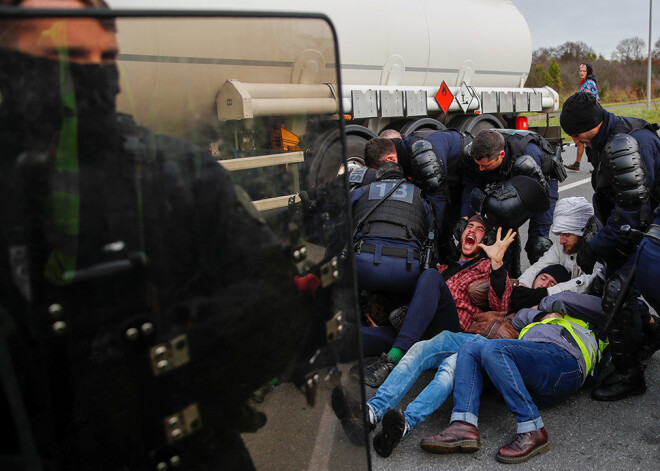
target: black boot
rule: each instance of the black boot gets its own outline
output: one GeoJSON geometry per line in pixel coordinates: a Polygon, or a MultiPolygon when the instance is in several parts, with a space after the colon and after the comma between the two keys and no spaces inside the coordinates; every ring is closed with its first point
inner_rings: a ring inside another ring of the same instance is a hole
{"type": "MultiPolygon", "coordinates": [[[[609,334],[609,338],[612,355],[612,362],[617,369],[604,378],[600,385],[592,391],[592,398],[601,401],[616,401],[630,396],[644,393],[646,389],[643,366],[639,359],[639,343],[641,339],[641,311],[633,308],[638,304],[634,302],[625,305],[623,309],[615,315],[612,327],[609,334]]],[[[606,293],[603,298],[603,308],[606,313],[611,311],[610,301],[615,297],[609,295],[610,291],[614,295],[613,285],[610,281],[617,277],[615,276],[608,281],[609,286],[605,288],[606,293]]]]}
{"type": "MultiPolygon", "coordinates": [[[[362,413],[361,409],[364,405],[352,398],[345,387],[339,385],[333,389],[331,396],[331,404],[336,417],[339,419],[343,429],[348,438],[354,445],[363,446],[366,444],[366,434],[362,419],[362,413]]],[[[369,431],[373,430],[375,424],[369,423],[369,431]]]]}
{"type": "Polygon", "coordinates": [[[622,371],[616,370],[605,377],[601,384],[592,391],[592,398],[601,401],[616,401],[634,395],[644,394],[646,386],[643,369],[641,364],[622,371]]]}
{"type": "Polygon", "coordinates": [[[387,412],[383,418],[382,424],[382,428],[375,436],[373,440],[373,445],[376,452],[383,457],[388,457],[396,446],[401,440],[406,432],[406,421],[403,412],[397,409],[394,409],[387,412]]]}
{"type": "Polygon", "coordinates": [[[640,351],[641,360],[646,360],[650,358],[656,351],[660,349],[660,323],[656,322],[652,323],[647,323],[644,329],[644,340],[642,345],[640,351]]]}

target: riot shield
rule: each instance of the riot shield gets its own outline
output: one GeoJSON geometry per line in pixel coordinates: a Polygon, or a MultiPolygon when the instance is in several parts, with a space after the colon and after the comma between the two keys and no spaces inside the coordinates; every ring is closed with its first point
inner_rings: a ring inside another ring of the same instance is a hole
{"type": "Polygon", "coordinates": [[[304,186],[315,166],[311,148],[319,136],[335,132],[343,138],[332,141],[339,163],[345,159],[336,38],[330,21],[319,16],[204,12],[122,11],[88,7],[100,2],[71,2],[76,9],[43,10],[0,6],[0,158],[3,200],[1,236],[0,353],[3,422],[15,432],[0,450],[1,469],[72,470],[369,469],[367,435],[349,441],[331,407],[331,390],[342,383],[358,399],[351,418],[364,431],[364,392],[348,371],[360,358],[359,317],[352,260],[347,178],[343,173],[317,189],[304,186]]]}

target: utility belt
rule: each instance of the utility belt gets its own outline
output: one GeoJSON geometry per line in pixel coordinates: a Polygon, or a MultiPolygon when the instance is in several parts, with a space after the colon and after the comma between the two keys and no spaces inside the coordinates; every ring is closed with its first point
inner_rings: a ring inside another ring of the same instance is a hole
{"type": "Polygon", "coordinates": [[[422,263],[422,254],[416,249],[400,247],[394,247],[369,244],[361,241],[356,244],[355,249],[356,254],[366,253],[375,255],[375,259],[374,261],[376,264],[381,263],[381,256],[386,256],[406,259],[408,265],[412,265],[415,260],[422,263]]]}

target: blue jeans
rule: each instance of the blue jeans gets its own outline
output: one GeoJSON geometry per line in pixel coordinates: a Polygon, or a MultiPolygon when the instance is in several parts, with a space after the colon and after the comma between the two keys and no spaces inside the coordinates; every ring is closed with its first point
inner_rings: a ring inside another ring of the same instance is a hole
{"type": "Polygon", "coordinates": [[[575,358],[566,351],[556,345],[522,340],[499,339],[481,343],[470,343],[461,348],[458,355],[454,394],[454,407],[451,417],[451,422],[459,420],[477,426],[479,404],[483,383],[483,370],[487,373],[495,386],[501,393],[509,410],[513,412],[518,422],[517,433],[525,433],[540,429],[544,426],[537,407],[543,407],[556,403],[572,394],[582,385],[584,377],[575,358]]]}
{"type": "Polygon", "coordinates": [[[390,374],[378,390],[376,395],[367,402],[379,421],[383,418],[386,412],[396,407],[423,371],[437,368],[437,373],[433,379],[414,401],[409,404],[404,413],[407,422],[411,430],[424,420],[442,405],[452,392],[454,384],[454,375],[456,364],[456,353],[463,344],[469,343],[480,342],[487,339],[479,335],[444,331],[431,339],[414,344],[390,374]]]}

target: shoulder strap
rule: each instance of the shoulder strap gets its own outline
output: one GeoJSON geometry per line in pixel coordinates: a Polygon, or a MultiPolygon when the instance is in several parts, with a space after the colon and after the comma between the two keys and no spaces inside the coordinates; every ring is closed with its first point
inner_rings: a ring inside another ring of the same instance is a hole
{"type": "Polygon", "coordinates": [[[534,133],[531,132],[523,134],[521,133],[509,132],[511,133],[502,133],[506,143],[509,147],[514,156],[518,156],[524,152],[524,148],[531,142],[535,140],[534,137],[534,133]]]}
{"type": "Polygon", "coordinates": [[[620,117],[621,121],[618,125],[614,127],[612,132],[610,135],[618,134],[622,133],[629,134],[637,130],[643,129],[647,129],[652,132],[656,133],[660,127],[658,123],[652,124],[644,120],[639,118],[625,117],[620,117]]]}
{"type": "Polygon", "coordinates": [[[373,212],[386,200],[392,195],[401,184],[405,182],[405,179],[399,179],[396,183],[388,193],[363,216],[357,224],[354,230],[353,235],[354,239],[364,223],[373,212]]]}
{"type": "Polygon", "coordinates": [[[442,272],[443,277],[448,281],[452,277],[458,273],[477,264],[482,261],[485,257],[484,255],[480,255],[473,259],[462,265],[455,263],[451,263],[446,270],[442,272]]]}

